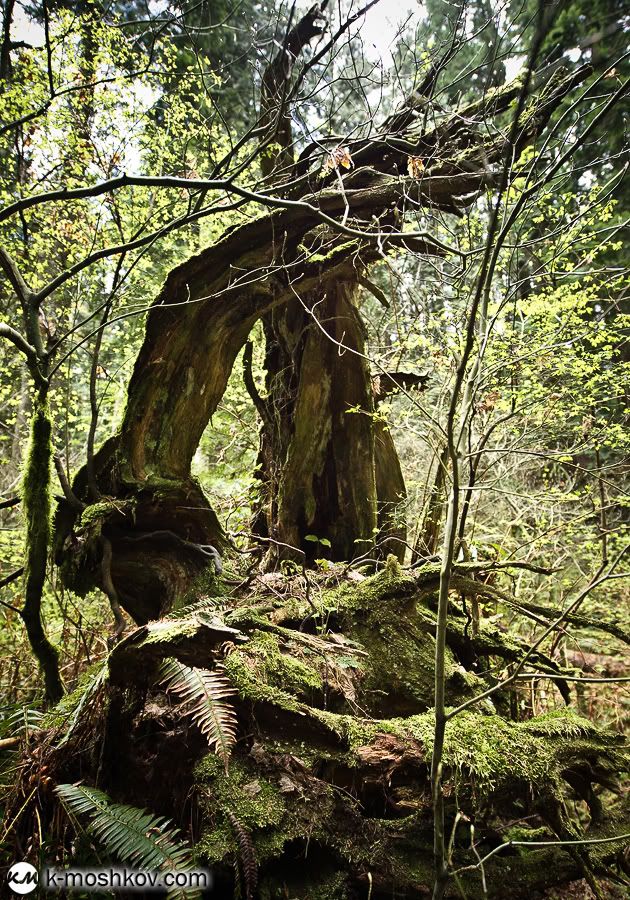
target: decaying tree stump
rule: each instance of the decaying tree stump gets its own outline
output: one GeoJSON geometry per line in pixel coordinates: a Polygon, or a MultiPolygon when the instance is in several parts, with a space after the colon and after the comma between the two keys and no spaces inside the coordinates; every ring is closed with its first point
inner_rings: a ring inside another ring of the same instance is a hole
{"type": "MultiPolygon", "coordinates": [[[[214,595],[212,579],[192,604],[160,622],[150,623],[125,637],[75,694],[53,712],[36,761],[55,782],[97,781],[113,800],[150,808],[192,831],[197,859],[213,870],[219,896],[233,896],[235,869],[240,872],[241,896],[313,898],[426,897],[432,882],[432,818],[429,773],[433,730],[432,701],[435,592],[439,575],[435,566],[423,566],[412,576],[391,556],[381,574],[367,578],[338,566],[306,584],[302,576],[263,575],[256,585],[229,598],[214,595]],[[233,705],[238,722],[227,764],[211,750],[185,710],[157,684],[160,663],[171,656],[186,665],[217,671],[234,687],[233,705]]],[[[621,807],[611,803],[612,817],[605,821],[596,791],[612,787],[628,761],[622,737],[604,733],[568,708],[520,721],[509,721],[510,697],[506,692],[453,719],[446,733],[445,786],[452,837],[452,863],[468,896],[482,896],[478,859],[510,839],[549,840],[576,837],[565,811],[568,797],[583,799],[591,817],[588,838],[622,833],[621,807]]],[[[544,888],[582,876],[587,866],[601,872],[623,849],[615,842],[584,850],[508,847],[485,862],[484,871],[489,897],[504,898],[508,878],[511,898],[533,898],[544,888]]],[[[517,660],[525,648],[487,623],[476,637],[468,635],[465,615],[455,612],[449,625],[447,663],[448,700],[454,706],[493,684],[495,665],[517,660]]],[[[55,806],[49,791],[39,797],[39,816],[51,820],[55,806]]],[[[28,832],[34,811],[31,801],[19,820],[18,835],[28,832]]],[[[554,663],[539,654],[533,661],[540,671],[559,672],[554,663]]],[[[23,804],[30,772],[27,766],[15,804],[23,804]]],[[[472,565],[463,565],[458,574],[466,578],[472,565]]],[[[449,896],[461,896],[454,881],[449,896]]]]}
{"type": "MultiPolygon", "coordinates": [[[[126,411],[119,433],[108,441],[94,459],[95,479],[105,505],[81,515],[66,502],[57,515],[57,559],[72,590],[103,586],[98,546],[101,533],[112,545],[112,576],[123,606],[139,623],[160,616],[175,602],[187,577],[202,570],[206,558],[190,547],[182,576],[182,542],[222,550],[226,541],[208,501],[190,475],[191,462],[203,432],[222,397],[236,357],[259,319],[264,318],[267,341],[267,417],[262,417],[261,470],[265,504],[256,519],[257,533],[270,539],[276,558],[326,556],[338,561],[369,553],[379,537],[386,551],[403,556],[405,533],[395,508],[404,497],[404,484],[393,444],[375,412],[360,316],[352,298],[357,284],[374,261],[397,249],[440,256],[449,251],[442,243],[420,233],[405,234],[399,227],[407,210],[427,207],[461,213],[497,176],[496,168],[535,141],[566,94],[591,71],[586,66],[567,77],[556,72],[526,105],[516,147],[507,147],[499,122],[519,94],[519,85],[509,85],[443,119],[420,136],[414,129],[413,102],[384,121],[375,139],[351,141],[348,149],[355,166],[338,185],[339,172],[322,170],[322,158],[306,154],[294,164],[296,184],[272,211],[227,231],[220,240],[172,271],[148,314],[144,340],[129,384],[126,411]],[[420,177],[405,174],[410,156],[428,160],[420,177]],[[147,550],[147,533],[161,532],[159,553],[147,550]],[[478,131],[469,124],[477,119],[485,124],[478,131]],[[329,542],[318,547],[312,536],[329,542]],[[494,117],[498,127],[487,129],[494,117]]],[[[94,505],[85,473],[80,472],[73,488],[79,500],[94,505]]]]}
{"type": "MultiPolygon", "coordinates": [[[[363,325],[353,297],[369,265],[395,248],[440,255],[448,249],[426,235],[404,235],[399,226],[410,206],[461,212],[497,177],[496,167],[514,158],[539,135],[569,90],[587,76],[585,68],[565,78],[556,71],[525,106],[516,146],[507,146],[500,119],[521,93],[517,84],[490,93],[418,135],[411,102],[385,121],[372,139],[351,141],[345,149],[355,167],[342,176],[309,150],[294,163],[287,140],[267,173],[278,187],[277,208],[226,232],[220,240],[172,271],[150,310],[120,429],[93,459],[98,501],[83,470],[71,488],[78,503],[61,502],[56,519],[56,554],[66,584],[79,593],[104,586],[140,626],[113,648],[103,669],[52,714],[49,733],[38,744],[53,782],[85,780],[106,790],[114,800],[151,808],[191,830],[198,858],[213,867],[221,896],[232,896],[238,870],[242,896],[270,898],[380,898],[425,896],[432,882],[432,808],[428,775],[433,733],[435,602],[440,572],[429,564],[404,574],[395,558],[404,546],[405,531],[395,514],[405,488],[391,436],[375,413],[377,397],[365,356],[363,325]],[[271,548],[268,564],[288,556],[305,563],[302,575],[258,574],[232,592],[215,575],[227,541],[209,501],[191,475],[191,459],[255,323],[262,319],[266,338],[266,397],[257,396],[245,357],[245,378],[261,418],[260,470],[262,489],[254,530],[271,548]],[[222,759],[158,683],[160,663],[169,658],[216,674],[233,688],[237,729],[226,728],[222,759]],[[309,566],[319,555],[338,561],[375,555],[377,537],[391,553],[381,573],[369,579],[346,566],[332,564],[317,576],[309,566]],[[407,175],[409,158],[427,160],[420,173],[407,175]]],[[[476,898],[484,875],[490,896],[525,897],[610,862],[621,849],[616,842],[580,849],[506,847],[479,868],[479,859],[515,835],[546,840],[575,838],[564,806],[567,796],[578,796],[590,811],[589,836],[617,834],[619,823],[604,820],[595,789],[613,787],[613,775],[627,765],[621,741],[567,710],[514,722],[514,695],[507,691],[454,718],[447,729],[444,763],[453,866],[464,889],[476,898]]],[[[525,649],[488,624],[470,635],[466,617],[454,609],[449,621],[446,674],[448,703],[455,706],[484,692],[525,649]]],[[[54,798],[45,796],[40,813],[49,824],[56,815],[54,798]]],[[[550,659],[534,654],[538,671],[562,674],[550,659]]],[[[453,588],[484,563],[453,572],[453,588]]],[[[18,827],[31,828],[33,809],[27,802],[18,827]]],[[[28,767],[14,802],[24,806],[28,767]]],[[[570,688],[557,681],[566,701],[570,688]]]]}

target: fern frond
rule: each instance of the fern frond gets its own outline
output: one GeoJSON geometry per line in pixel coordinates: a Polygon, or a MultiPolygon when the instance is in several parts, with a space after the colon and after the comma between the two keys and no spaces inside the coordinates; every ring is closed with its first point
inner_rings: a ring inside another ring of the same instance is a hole
{"type": "Polygon", "coordinates": [[[222,759],[227,770],[231,749],[236,740],[237,719],[233,706],[227,701],[236,693],[225,675],[220,672],[191,668],[174,659],[167,659],[162,665],[160,671],[162,678],[160,683],[167,689],[176,693],[187,706],[187,711],[207,739],[209,745],[222,759]]]}
{"type": "Polygon", "coordinates": [[[44,718],[44,713],[36,707],[32,706],[16,704],[12,704],[0,708],[0,738],[7,738],[28,736],[31,731],[37,731],[42,727],[44,718]]]}
{"type": "MultiPolygon", "coordinates": [[[[108,665],[106,660],[102,665],[97,668],[90,674],[84,687],[79,701],[74,708],[71,713],[68,724],[64,733],[57,743],[57,747],[60,748],[66,744],[73,735],[77,727],[81,724],[84,712],[88,707],[92,708],[99,692],[106,682],[108,677],[108,665]]],[[[63,698],[57,708],[57,713],[63,713],[64,709],[64,700],[67,698],[63,698]]]]}
{"type": "MultiPolygon", "coordinates": [[[[232,812],[228,812],[227,816],[235,833],[239,849],[240,859],[245,887],[245,900],[253,900],[254,893],[257,885],[258,877],[258,866],[253,841],[250,833],[232,812]]],[[[239,870],[237,865],[236,872],[238,877],[239,870]]]]}
{"type": "Polygon", "coordinates": [[[175,827],[167,818],[155,816],[144,810],[135,807],[113,803],[105,793],[97,789],[81,785],[61,784],[55,790],[66,808],[77,816],[86,815],[90,817],[88,829],[102,844],[105,849],[122,861],[148,868],[185,868],[191,866],[191,853],[186,844],[180,841],[175,827]]]}
{"type": "MultiPolygon", "coordinates": [[[[87,829],[109,853],[122,862],[127,862],[144,869],[186,869],[192,867],[192,856],[190,848],[180,839],[178,831],[171,821],[132,806],[113,803],[105,793],[97,789],[80,785],[60,784],[55,790],[67,811],[72,815],[89,817],[87,829]]],[[[192,897],[194,892],[178,890],[168,896],[192,897]]]]}
{"type": "Polygon", "coordinates": [[[199,614],[203,616],[217,616],[225,608],[225,599],[218,597],[197,597],[185,605],[176,609],[170,611],[165,618],[168,621],[177,621],[190,618],[195,617],[199,614]]]}

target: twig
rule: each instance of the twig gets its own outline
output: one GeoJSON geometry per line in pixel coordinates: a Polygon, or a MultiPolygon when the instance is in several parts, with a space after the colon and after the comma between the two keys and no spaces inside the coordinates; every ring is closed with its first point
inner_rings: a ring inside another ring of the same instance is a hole
{"type": "Polygon", "coordinates": [[[534,841],[523,841],[511,840],[496,847],[482,858],[481,858],[477,864],[473,864],[459,868],[453,874],[457,875],[463,872],[477,869],[481,866],[489,859],[506,848],[519,846],[528,847],[565,846],[581,846],[620,842],[630,839],[630,833],[626,833],[618,836],[602,838],[570,840],[534,841]]]}
{"type": "Polygon", "coordinates": [[[16,570],[7,576],[0,580],[0,588],[4,587],[16,580],[23,575],[24,571],[24,567],[21,567],[16,570]]]}
{"type": "Polygon", "coordinates": [[[115,623],[114,637],[117,639],[122,633],[127,625],[120,606],[118,594],[114,585],[111,572],[112,554],[112,546],[111,541],[101,533],[100,538],[100,542],[102,546],[101,572],[103,589],[109,600],[115,623]]]}
{"type": "Polygon", "coordinates": [[[79,499],[73,491],[68,480],[64,466],[60,456],[56,453],[54,456],[54,464],[64,496],[69,505],[77,512],[81,512],[86,508],[86,504],[79,499]]]}

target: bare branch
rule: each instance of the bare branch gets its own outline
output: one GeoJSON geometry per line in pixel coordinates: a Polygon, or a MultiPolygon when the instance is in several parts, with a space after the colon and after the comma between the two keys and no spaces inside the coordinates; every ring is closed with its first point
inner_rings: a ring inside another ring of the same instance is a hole
{"type": "Polygon", "coordinates": [[[37,353],[34,347],[30,345],[28,341],[15,329],[5,323],[0,323],[0,337],[3,337],[13,343],[16,348],[25,355],[29,363],[37,363],[37,353]]]}
{"type": "Polygon", "coordinates": [[[0,247],[0,265],[12,286],[21,304],[25,307],[28,303],[31,296],[31,292],[28,287],[22,276],[18,266],[9,253],[4,248],[0,247]]]}

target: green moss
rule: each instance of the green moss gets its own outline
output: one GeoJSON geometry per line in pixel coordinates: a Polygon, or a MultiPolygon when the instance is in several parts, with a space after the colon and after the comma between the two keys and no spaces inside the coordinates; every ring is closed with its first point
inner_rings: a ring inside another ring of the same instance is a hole
{"type": "MultiPolygon", "coordinates": [[[[616,737],[602,731],[570,710],[552,712],[521,723],[508,721],[497,715],[487,715],[477,711],[465,711],[447,723],[443,756],[443,762],[448,778],[467,779],[478,793],[485,794],[514,787],[520,782],[529,784],[535,789],[537,785],[548,785],[555,791],[560,782],[562,773],[571,759],[583,754],[595,756],[608,754],[616,737]]],[[[379,721],[377,731],[412,737],[424,746],[429,764],[431,758],[434,732],[434,716],[431,712],[411,717],[379,721]]]]}
{"type": "Polygon", "coordinates": [[[253,702],[268,702],[288,711],[299,712],[300,704],[291,694],[278,688],[273,687],[260,679],[257,673],[257,667],[243,650],[236,650],[229,654],[223,665],[230,681],[239,692],[240,696],[253,702]]]}
{"type": "MultiPolygon", "coordinates": [[[[289,695],[293,694],[299,699],[312,700],[313,691],[322,690],[324,670],[351,668],[355,671],[354,687],[360,693],[359,702],[374,715],[387,711],[392,696],[400,703],[398,711],[425,710],[431,705],[434,690],[435,616],[419,602],[416,580],[403,572],[397,559],[392,555],[383,570],[378,574],[359,583],[345,583],[331,590],[323,591],[317,601],[317,618],[323,622],[334,621],[333,630],[342,632],[350,645],[367,652],[367,656],[349,653],[343,660],[332,646],[330,653],[310,652],[306,641],[296,657],[295,642],[300,640],[292,630],[273,625],[257,608],[240,608],[229,613],[226,618],[230,625],[249,630],[259,625],[252,641],[229,661],[235,685],[250,699],[274,702],[286,709],[296,709],[289,695]],[[289,649],[289,653],[282,652],[282,643],[289,649]]],[[[451,649],[446,649],[447,698],[449,703],[456,704],[484,690],[488,685],[477,675],[466,671],[457,664],[451,649]]],[[[294,598],[282,603],[295,605],[295,618],[302,618],[312,612],[294,598]]]]}
{"type": "Polygon", "coordinates": [[[328,263],[339,256],[345,257],[352,250],[357,248],[357,241],[349,241],[335,246],[327,253],[311,253],[308,258],[308,262],[315,263],[328,263]]]}
{"type": "Polygon", "coordinates": [[[147,632],[143,639],[137,644],[138,648],[149,645],[156,644],[162,644],[171,645],[176,644],[178,639],[195,636],[199,630],[199,623],[193,619],[167,619],[150,623],[147,627],[147,632]]]}
{"type": "Polygon", "coordinates": [[[530,719],[520,724],[520,728],[524,731],[543,736],[571,738],[581,736],[597,736],[601,738],[606,737],[594,724],[570,709],[553,710],[530,719]]]}
{"type": "Polygon", "coordinates": [[[389,554],[387,557],[384,571],[389,578],[399,578],[403,576],[402,568],[399,561],[395,555],[389,554]]]}
{"type": "Polygon", "coordinates": [[[294,656],[282,653],[279,638],[274,634],[263,632],[257,632],[253,637],[248,649],[258,655],[264,662],[265,674],[270,682],[286,686],[289,690],[301,693],[311,689],[322,689],[322,680],[317,670],[294,656]]]}
{"type": "Polygon", "coordinates": [[[359,747],[370,743],[378,734],[383,732],[383,725],[388,720],[377,720],[361,719],[354,716],[334,713],[323,710],[316,710],[311,710],[312,717],[323,725],[338,738],[352,751],[359,747]]]}
{"type": "Polygon", "coordinates": [[[272,702],[285,709],[297,711],[299,705],[297,701],[301,697],[307,698],[315,691],[322,691],[322,679],[315,662],[312,666],[303,659],[282,652],[280,639],[274,634],[260,630],[254,630],[246,646],[232,652],[225,661],[225,668],[229,678],[242,696],[252,700],[272,702]]]}
{"type": "MultiPolygon", "coordinates": [[[[507,721],[498,716],[489,716],[476,712],[468,712],[458,716],[447,724],[444,751],[444,759],[446,766],[474,779],[476,785],[483,787],[484,791],[489,791],[508,783],[523,781],[533,783],[547,775],[552,767],[552,754],[544,752],[543,744],[519,728],[518,724],[507,721]]],[[[424,744],[429,752],[431,747],[428,742],[424,744]]]]}
{"type": "Polygon", "coordinates": [[[148,490],[157,496],[169,496],[175,491],[181,490],[182,485],[182,481],[178,479],[164,477],[159,475],[152,471],[139,485],[139,490],[148,490]]]}
{"type": "MultiPolygon", "coordinates": [[[[259,864],[281,855],[286,842],[297,838],[308,839],[332,846],[347,858],[357,855],[353,840],[347,846],[347,837],[336,836],[337,827],[334,819],[335,801],[335,789],[321,781],[316,782],[317,802],[305,802],[298,784],[283,795],[280,782],[278,786],[260,774],[260,769],[248,759],[234,761],[227,775],[215,761],[206,759],[199,764],[196,770],[196,778],[204,804],[205,821],[211,823],[203,835],[198,849],[200,857],[215,862],[223,861],[238,854],[237,840],[227,814],[233,815],[250,832],[259,864]]],[[[294,756],[300,751],[299,746],[292,745],[288,748],[294,756]]],[[[370,856],[367,846],[361,854],[366,861],[370,856]]],[[[357,844],[363,840],[359,834],[357,844]]],[[[271,752],[267,746],[265,752],[271,752]]]]}
{"type": "MultiPolygon", "coordinates": [[[[418,603],[419,593],[415,579],[403,572],[397,559],[391,554],[382,572],[360,583],[346,584],[324,596],[322,603],[322,617],[332,614],[340,620],[341,630],[364,647],[369,653],[370,662],[362,682],[362,697],[377,714],[385,710],[392,696],[408,707],[413,704],[418,711],[425,710],[431,705],[434,691],[435,617],[418,603]]],[[[446,648],[447,699],[451,703],[458,703],[487,687],[478,676],[468,673],[458,666],[451,650],[446,648]]]]}
{"type": "Polygon", "coordinates": [[[233,831],[226,819],[221,825],[209,830],[204,831],[201,839],[195,847],[195,855],[198,860],[207,861],[211,863],[219,863],[237,852],[237,845],[233,831]]]}
{"type": "Polygon", "coordinates": [[[47,550],[50,532],[50,470],[53,450],[51,438],[52,428],[47,405],[37,404],[33,412],[30,437],[26,455],[22,488],[22,505],[26,526],[27,550],[42,547],[47,550]]]}
{"type": "Polygon", "coordinates": [[[24,575],[24,601],[21,613],[31,647],[44,676],[45,694],[48,701],[57,702],[63,695],[63,686],[59,671],[59,653],[47,638],[41,616],[41,605],[45,581],[51,530],[50,513],[52,444],[51,440],[52,424],[46,402],[39,397],[35,401],[31,425],[31,433],[26,459],[22,489],[22,505],[26,528],[24,575]]]}
{"type": "MultiPolygon", "coordinates": [[[[197,767],[196,774],[209,826],[200,843],[200,856],[216,863],[238,856],[237,841],[227,814],[231,812],[250,833],[262,871],[261,897],[278,897],[273,874],[265,875],[264,861],[281,856],[287,841],[298,839],[329,848],[340,861],[336,871],[322,873],[321,892],[309,876],[308,894],[302,894],[298,874],[292,875],[291,896],[344,897],[346,866],[387,867],[401,884],[431,885],[431,832],[426,810],[398,819],[365,818],[353,801],[331,785],[307,775],[303,795],[297,775],[286,774],[299,783],[282,793],[283,753],[302,759],[302,745],[290,740],[263,748],[269,765],[260,766],[250,757],[235,760],[227,776],[217,758],[209,756],[197,767]],[[276,784],[267,774],[274,767],[273,754],[277,754],[276,784]]],[[[560,807],[566,767],[586,756],[592,761],[609,753],[605,737],[572,714],[554,714],[524,723],[515,723],[476,711],[463,713],[448,724],[444,751],[445,783],[451,787],[446,796],[457,795],[459,808],[480,811],[490,795],[499,792],[516,797],[527,797],[560,807]]],[[[356,751],[383,733],[420,743],[426,753],[426,784],[413,788],[426,802],[434,723],[432,712],[400,719],[372,720],[311,709],[310,714],[347,748],[342,761],[348,766],[358,762],[356,751]]],[[[338,761],[334,750],[320,749],[317,754],[322,762],[338,761]]],[[[548,832],[525,829],[522,836],[529,840],[547,836],[548,832]]],[[[505,838],[519,839],[520,833],[514,832],[505,838]]]]}
{"type": "Polygon", "coordinates": [[[58,728],[64,725],[75,716],[86,695],[90,694],[99,681],[105,679],[107,670],[106,664],[102,659],[91,665],[81,674],[73,691],[67,694],[53,707],[45,713],[42,728],[58,728]]]}
{"type": "Polygon", "coordinates": [[[379,573],[358,583],[354,582],[343,584],[339,587],[324,594],[320,602],[322,612],[334,611],[339,614],[353,614],[359,611],[369,612],[377,609],[381,610],[384,604],[388,603],[399,608],[416,593],[416,584],[413,578],[404,574],[396,561],[396,566],[389,564],[379,573]]]}
{"type": "MultiPolygon", "coordinates": [[[[326,658],[288,630],[269,622],[257,607],[235,611],[229,623],[246,627],[251,636],[249,643],[232,651],[225,660],[228,676],[245,699],[273,704],[294,715],[303,742],[281,735],[264,744],[265,764],[258,765],[249,757],[237,761],[227,777],[216,757],[209,757],[199,770],[203,796],[207,797],[207,831],[202,840],[203,854],[214,863],[238,855],[237,843],[227,813],[231,812],[250,832],[260,863],[281,856],[287,842],[297,839],[329,848],[343,866],[388,866],[402,884],[431,885],[430,827],[427,816],[430,793],[428,777],[434,734],[434,714],[426,709],[433,692],[435,615],[422,599],[417,580],[404,575],[397,563],[388,563],[381,573],[358,584],[346,585],[324,593],[318,604],[324,622],[329,613],[332,627],[368,650],[359,703],[365,708],[375,695],[383,697],[382,708],[390,712],[392,697],[407,697],[406,709],[418,710],[417,714],[386,718],[365,718],[315,708],[307,702],[311,693],[321,689],[321,662],[326,658]],[[315,772],[341,772],[365,766],[365,754],[358,749],[374,743],[379,735],[391,735],[411,747],[418,762],[418,780],[397,798],[417,812],[398,820],[367,818],[338,789],[308,774],[294,776],[283,760],[285,754],[301,760],[315,772]],[[282,772],[298,784],[283,787],[282,772]]],[[[617,750],[597,728],[570,711],[557,711],[520,724],[477,708],[458,715],[447,724],[443,761],[447,795],[471,816],[486,809],[489,799],[519,800],[562,818],[562,802],[567,790],[565,771],[585,764],[615,771],[617,750]]],[[[481,679],[463,670],[450,655],[447,668],[450,702],[463,695],[480,692],[481,679]]],[[[427,574],[427,586],[434,577],[433,572],[427,574]]]]}
{"type": "MultiPolygon", "coordinates": [[[[505,841],[544,841],[553,840],[557,837],[552,834],[548,828],[544,826],[537,828],[533,828],[520,825],[514,825],[506,828],[502,833],[502,836],[505,841]]],[[[516,849],[520,856],[524,856],[532,851],[519,845],[516,849]]]]}
{"type": "Polygon", "coordinates": [[[255,607],[245,606],[241,606],[229,611],[226,615],[226,621],[231,627],[242,628],[249,628],[258,625],[263,629],[269,627],[269,620],[255,607]]]}
{"type": "Polygon", "coordinates": [[[282,820],[286,808],[278,788],[262,776],[257,770],[241,761],[235,759],[227,773],[220,771],[213,777],[211,787],[214,802],[220,811],[233,813],[242,825],[250,830],[278,825],[282,820]]]}
{"type": "Polygon", "coordinates": [[[285,844],[294,836],[292,828],[286,831],[282,828],[276,828],[256,833],[254,843],[256,850],[257,858],[262,861],[279,857],[282,854],[285,844]]]}
{"type": "Polygon", "coordinates": [[[100,526],[103,520],[112,515],[124,516],[133,512],[135,504],[133,500],[101,500],[101,501],[88,505],[81,513],[78,524],[80,528],[91,529],[95,526],[100,526]]]}
{"type": "Polygon", "coordinates": [[[204,798],[205,813],[215,825],[204,832],[197,850],[200,857],[217,862],[237,851],[237,840],[227,814],[235,816],[239,823],[252,834],[256,846],[258,861],[281,852],[285,840],[284,831],[280,826],[285,822],[286,806],[278,787],[261,775],[259,771],[246,761],[234,759],[227,775],[215,757],[206,756],[195,770],[196,781],[204,798]]]}
{"type": "MultiPolygon", "coordinates": [[[[469,782],[478,796],[513,787],[520,783],[551,786],[555,790],[559,785],[562,773],[571,760],[585,754],[592,758],[610,756],[612,743],[621,742],[620,737],[602,731],[570,710],[546,714],[524,722],[510,722],[497,715],[489,715],[475,710],[462,713],[447,724],[443,756],[446,779],[469,782]]],[[[408,717],[374,720],[311,709],[311,715],[347,746],[346,763],[357,763],[355,755],[358,748],[370,744],[380,734],[391,734],[402,740],[411,739],[420,743],[425,750],[428,767],[431,759],[434,734],[434,713],[430,712],[408,717]]],[[[623,768],[623,751],[619,749],[619,767],[623,768]]]]}

